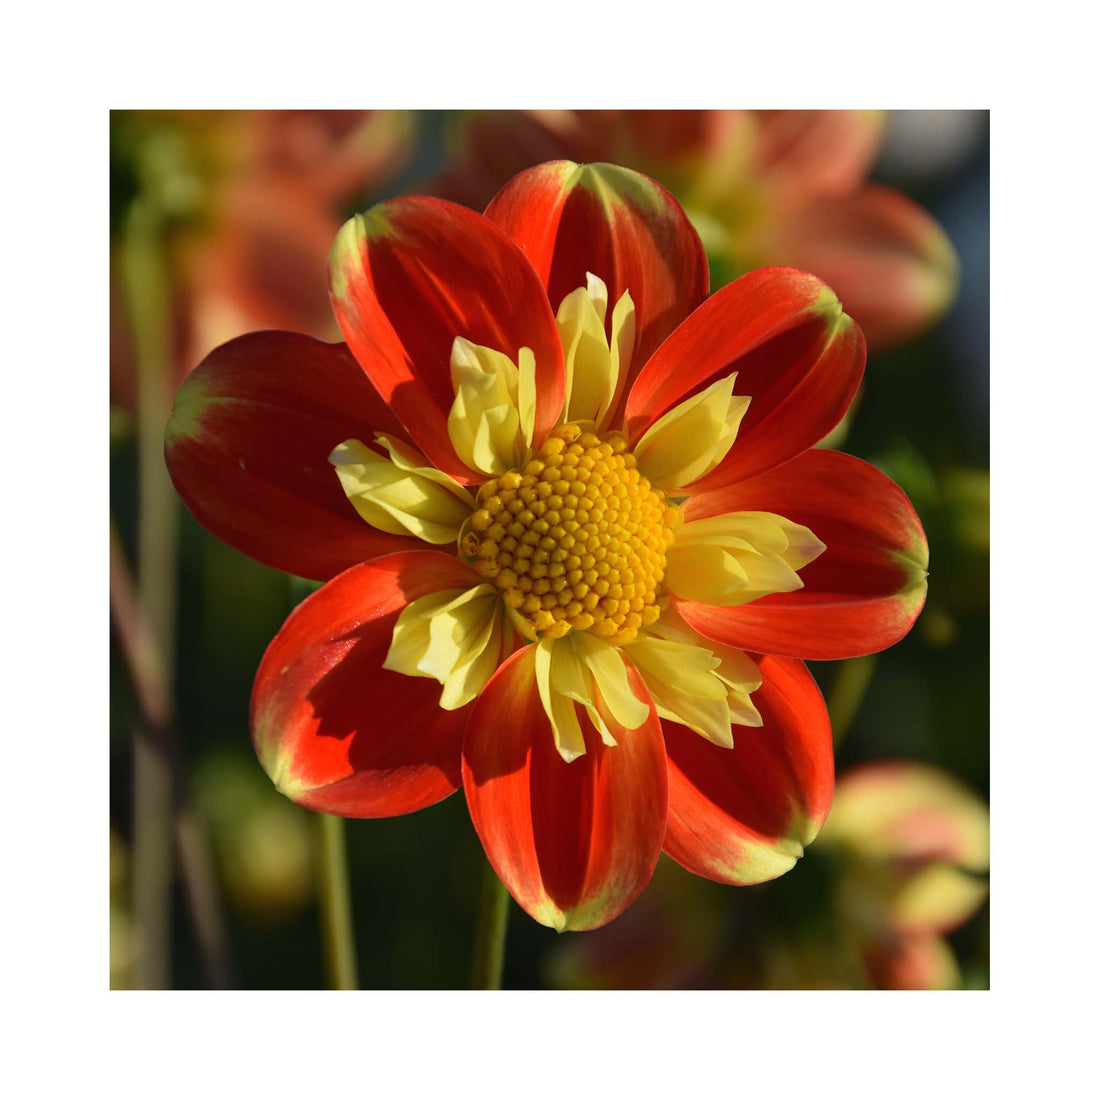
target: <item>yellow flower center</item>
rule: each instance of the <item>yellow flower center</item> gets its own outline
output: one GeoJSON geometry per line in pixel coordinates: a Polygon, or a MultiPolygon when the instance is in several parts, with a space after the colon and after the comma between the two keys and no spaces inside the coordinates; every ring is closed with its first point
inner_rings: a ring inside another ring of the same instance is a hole
{"type": "Polygon", "coordinates": [[[681,518],[679,510],[639,472],[624,438],[614,433],[603,439],[572,422],[553,430],[540,452],[522,467],[485,483],[478,492],[477,507],[460,533],[459,550],[481,575],[496,585],[518,628],[530,638],[561,638],[571,630],[586,630],[614,645],[634,642],[641,627],[653,624],[659,618],[667,552],[681,518]]]}

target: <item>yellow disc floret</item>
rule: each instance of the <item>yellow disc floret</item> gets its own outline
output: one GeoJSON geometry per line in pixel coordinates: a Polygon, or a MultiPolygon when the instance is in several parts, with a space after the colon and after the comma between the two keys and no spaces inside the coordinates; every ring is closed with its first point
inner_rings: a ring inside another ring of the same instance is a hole
{"type": "Polygon", "coordinates": [[[602,439],[571,422],[553,430],[539,454],[524,465],[484,484],[477,495],[477,509],[463,526],[458,548],[481,575],[495,583],[519,628],[530,638],[561,638],[571,630],[587,630],[615,646],[635,641],[639,630],[658,619],[667,552],[681,518],[678,509],[640,473],[623,437],[614,434],[602,439]]]}

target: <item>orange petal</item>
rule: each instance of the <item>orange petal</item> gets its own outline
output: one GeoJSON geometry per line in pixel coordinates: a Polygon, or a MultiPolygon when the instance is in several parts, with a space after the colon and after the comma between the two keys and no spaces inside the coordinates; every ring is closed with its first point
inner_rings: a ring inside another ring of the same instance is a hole
{"type": "Polygon", "coordinates": [[[894,644],[910,630],[923,606],[927,585],[928,546],[921,523],[904,492],[889,478],[864,461],[836,451],[811,450],[774,469],[724,489],[692,496],[684,509],[687,521],[735,511],[770,510],[810,529],[827,549],[798,572],[804,586],[796,591],[770,595],[738,607],[721,608],[680,600],[676,606],[686,621],[705,636],[733,647],[806,659],[839,659],[875,652],[894,644]]]}
{"type": "MultiPolygon", "coordinates": [[[[535,680],[535,646],[527,646],[504,663],[473,705],[463,748],[463,780],[471,817],[493,867],[514,898],[536,920],[561,931],[597,928],[609,922],[631,903],[649,881],[660,853],[668,806],[668,783],[660,723],[652,706],[648,721],[629,731],[605,717],[617,745],[607,747],[582,708],[578,712],[588,751],[567,764],[558,753],[535,680]]],[[[630,685],[637,696],[648,698],[638,673],[629,666],[630,685]]]]}
{"type": "Polygon", "coordinates": [[[664,725],[669,764],[669,821],[664,850],[692,873],[723,882],[744,886],[775,878],[790,869],[817,834],[827,814],[833,790],[832,730],[821,694],[804,663],[766,656],[758,663],[764,682],[751,697],[764,721],[759,728],[735,726],[733,749],[717,746],[684,727],[666,720],[664,725]]]}
{"type": "Polygon", "coordinates": [[[433,680],[382,670],[396,619],[407,603],[436,591],[474,586],[481,580],[467,565],[434,550],[393,554],[350,568],[299,604],[266,650],[256,677],[251,702],[252,737],[261,764],[280,790],[294,801],[309,808],[350,817],[385,817],[410,812],[441,800],[459,787],[462,732],[469,709],[443,710],[438,706],[442,687],[433,680]]]}
{"type": "Polygon", "coordinates": [[[539,444],[556,421],[564,400],[565,374],[555,318],[537,275],[518,247],[490,221],[468,209],[437,199],[418,196],[388,200],[346,223],[336,238],[330,262],[330,291],[337,319],[350,347],[378,391],[434,466],[462,481],[478,480],[456,455],[447,430],[447,417],[455,398],[450,363],[455,337],[501,352],[518,364],[520,347],[530,348],[534,354],[536,383],[535,446],[539,444]]]}
{"type": "Polygon", "coordinates": [[[777,466],[812,446],[839,422],[858,387],[863,371],[865,352],[861,332],[842,311],[833,291],[813,275],[789,267],[755,270],[719,290],[665,341],[638,376],[626,402],[626,429],[635,441],[657,420],[681,401],[736,371],[735,394],[751,397],[734,445],[722,462],[692,487],[692,492],[726,485],[777,466]]]}
{"type": "Polygon", "coordinates": [[[655,181],[634,171],[609,164],[578,164],[564,160],[542,164],[519,174],[505,186],[487,208],[485,213],[519,243],[537,270],[555,310],[569,293],[586,285],[588,271],[604,280],[612,307],[628,290],[634,303],[637,327],[628,384],[665,337],[706,298],[710,276],[701,241],[674,197],[655,181]]]}
{"type": "Polygon", "coordinates": [[[198,521],[219,538],[268,566],[322,581],[363,560],[417,545],[416,541],[375,530],[364,523],[347,499],[326,456],[346,438],[371,438],[375,430],[404,433],[344,344],[328,345],[294,333],[260,332],[243,336],[216,349],[181,384],[166,432],[165,457],[175,488],[198,521]]]}

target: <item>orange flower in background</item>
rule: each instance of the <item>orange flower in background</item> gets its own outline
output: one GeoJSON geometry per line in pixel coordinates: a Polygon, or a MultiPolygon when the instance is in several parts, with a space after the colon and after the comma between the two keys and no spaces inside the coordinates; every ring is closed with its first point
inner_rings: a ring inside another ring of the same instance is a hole
{"type": "Polygon", "coordinates": [[[976,913],[988,896],[989,844],[989,812],[982,800],[951,776],[931,766],[908,762],[873,763],[850,770],[838,781],[830,817],[819,838],[822,848],[844,857],[836,895],[837,912],[845,928],[853,934],[871,986],[886,989],[951,989],[959,985],[958,965],[944,935],[962,925],[976,913]]]}
{"type": "MultiPolygon", "coordinates": [[[[130,147],[141,187],[153,190],[171,231],[165,236],[174,316],[174,355],[177,381],[214,347],[242,331],[258,328],[295,329],[323,338],[336,336],[323,271],[332,239],[346,215],[346,208],[402,169],[414,149],[415,120],[411,111],[165,111],[128,113],[116,121],[121,143],[130,147]]],[[[115,400],[129,406],[133,369],[126,325],[113,325],[112,384],[115,400]]]]}
{"type": "Polygon", "coordinates": [[[192,112],[184,125],[203,131],[214,168],[205,234],[191,243],[185,263],[193,295],[194,332],[191,352],[196,360],[218,344],[249,328],[287,328],[320,336],[335,335],[323,271],[334,234],[344,219],[346,206],[398,172],[412,153],[414,126],[411,113],[392,111],[276,111],[268,112],[192,112]]]}
{"type": "Polygon", "coordinates": [[[883,136],[884,111],[495,111],[467,114],[456,129],[451,160],[431,185],[432,192],[479,209],[506,180],[528,165],[557,157],[612,161],[647,173],[675,192],[701,236],[714,267],[717,285],[755,268],[782,263],[812,272],[833,288],[874,349],[915,336],[942,315],[954,299],[958,282],[957,257],[944,231],[928,213],[896,189],[866,182],[883,136]]]}
{"type": "Polygon", "coordinates": [[[864,339],[829,287],[791,267],[756,270],[710,296],[702,242],[671,195],[652,180],[618,166],[555,161],[519,174],[481,215],[436,197],[391,198],[350,221],[338,233],[329,262],[332,305],[347,344],[326,344],[289,332],[252,333],[216,349],[181,385],[166,436],[166,459],[179,495],[208,530],[264,563],[327,583],[294,611],[266,652],[252,691],[252,734],[259,759],[282,793],[307,807],[352,817],[386,817],[427,807],[463,787],[473,823],[496,872],[525,911],[557,930],[598,928],[623,911],[647,884],[662,849],[691,872],[729,884],[760,882],[788,871],[817,833],[829,807],[833,778],[829,716],[802,658],[842,658],[885,648],[908,632],[923,605],[928,547],[919,520],[901,489],[866,462],[812,446],[841,419],[863,375],[864,339]]]}
{"type": "Polygon", "coordinates": [[[946,936],[974,917],[988,896],[989,812],[981,799],[948,773],[925,764],[899,761],[853,767],[837,780],[832,809],[810,856],[809,883],[785,892],[755,892],[732,906],[698,880],[674,874],[668,864],[660,866],[648,891],[618,922],[581,940],[564,942],[553,951],[551,969],[555,985],[562,988],[956,989],[961,983],[959,968],[946,936]]]}

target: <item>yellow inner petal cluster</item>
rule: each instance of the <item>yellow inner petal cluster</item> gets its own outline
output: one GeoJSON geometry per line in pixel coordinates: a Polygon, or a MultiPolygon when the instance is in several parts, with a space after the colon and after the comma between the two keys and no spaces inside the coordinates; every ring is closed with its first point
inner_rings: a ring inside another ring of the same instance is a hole
{"type": "Polygon", "coordinates": [[[438,547],[457,541],[457,554],[471,564],[482,582],[410,601],[398,617],[384,667],[411,676],[431,677],[443,685],[439,706],[457,710],[476,698],[517,643],[508,623],[536,645],[535,678],[558,752],[567,763],[587,751],[577,708],[582,708],[606,745],[615,745],[615,731],[638,730],[651,713],[686,726],[719,746],[732,747],[734,725],[759,726],[763,720],[750,699],[762,681],[750,657],[698,635],[677,614],[671,597],[730,607],[803,585],[797,573],[826,549],[810,530],[774,513],[741,511],[685,522],[674,499],[690,495],[692,485],[716,467],[731,449],[751,398],[733,393],[737,375],[732,372],[666,412],[633,444],[605,427],[616,421],[629,369],[635,329],[633,301],[625,291],[616,304],[607,337],[608,290],[591,272],[585,285],[563,299],[557,317],[566,377],[563,420],[534,455],[536,368],[531,348],[521,346],[515,359],[456,335],[449,360],[455,395],[447,426],[456,454],[468,468],[490,478],[476,493],[435,468],[414,447],[379,432],[374,450],[355,439],[342,442],[329,455],[345,492],[363,520],[386,532],[412,535],[438,547]],[[638,699],[629,678],[639,674],[649,695],[638,699]]]}
{"type": "Polygon", "coordinates": [[[658,619],[667,554],[681,517],[678,509],[639,472],[622,436],[599,437],[573,422],[555,428],[539,453],[522,467],[487,482],[478,490],[477,509],[463,527],[458,548],[482,576],[496,585],[518,628],[531,639],[560,639],[572,630],[586,630],[614,645],[625,645],[658,619]]]}

